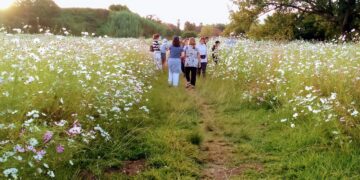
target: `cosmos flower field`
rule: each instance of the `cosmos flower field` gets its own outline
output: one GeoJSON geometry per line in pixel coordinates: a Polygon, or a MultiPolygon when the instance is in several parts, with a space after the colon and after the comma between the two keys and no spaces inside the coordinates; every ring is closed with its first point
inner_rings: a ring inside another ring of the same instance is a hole
{"type": "Polygon", "coordinates": [[[149,112],[144,94],[152,88],[148,81],[154,73],[149,56],[146,52],[142,40],[132,39],[121,39],[77,37],[69,37],[49,35],[20,35],[0,34],[0,147],[0,178],[18,178],[30,175],[41,177],[57,177],[54,169],[60,164],[74,165],[73,153],[98,141],[112,141],[112,136],[118,124],[126,123],[132,114],[146,116],[149,112]]]}
{"type": "MultiPolygon", "coordinates": [[[[50,34],[38,35],[14,34],[0,33],[0,179],[20,179],[30,175],[39,179],[56,178],[61,179],[66,169],[83,169],[85,161],[95,164],[91,158],[95,155],[99,161],[115,150],[108,148],[108,144],[113,144],[117,148],[118,138],[122,138],[125,142],[132,141],[132,128],[125,126],[136,120],[148,120],[152,114],[149,94],[153,89],[152,82],[157,80],[156,76],[161,76],[156,71],[148,49],[148,43],[142,39],[119,39],[104,37],[90,37],[86,33],[83,37],[59,36],[50,34]],[[92,154],[98,147],[100,151],[92,154]]],[[[313,43],[301,41],[284,42],[240,40],[234,47],[222,45],[220,65],[211,64],[209,68],[209,80],[214,79],[235,85],[235,91],[241,94],[241,101],[253,106],[260,107],[277,114],[275,123],[281,123],[289,129],[300,129],[306,124],[317,127],[329,136],[332,145],[343,147],[360,142],[359,127],[360,113],[360,45],[356,43],[313,43]]],[[[124,143],[120,148],[133,150],[124,143]]],[[[73,171],[74,175],[82,172],[73,171]]]]}
{"type": "Polygon", "coordinates": [[[216,68],[212,73],[215,78],[218,78],[236,83],[242,94],[242,99],[249,103],[279,112],[278,121],[285,124],[292,128],[302,128],[297,126],[297,124],[312,123],[316,126],[323,124],[327,124],[334,128],[328,133],[334,136],[334,141],[340,144],[351,143],[354,138],[359,139],[358,131],[360,116],[359,112],[360,108],[360,45],[357,43],[336,43],[328,42],[314,43],[302,41],[297,41],[284,43],[278,42],[242,40],[233,48],[224,48],[222,56],[223,64],[216,68]]]}

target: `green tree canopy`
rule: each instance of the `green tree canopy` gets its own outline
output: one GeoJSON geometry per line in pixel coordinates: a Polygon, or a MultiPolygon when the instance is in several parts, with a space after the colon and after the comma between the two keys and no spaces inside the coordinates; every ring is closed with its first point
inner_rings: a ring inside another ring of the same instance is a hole
{"type": "Polygon", "coordinates": [[[317,15],[321,17],[329,22],[333,23],[335,28],[341,33],[349,32],[354,28],[359,28],[355,26],[360,19],[360,0],[237,0],[235,1],[240,7],[243,3],[247,3],[251,7],[261,8],[263,12],[274,10],[281,11],[295,12],[303,14],[308,14],[317,15]]]}
{"type": "Polygon", "coordinates": [[[110,5],[109,8],[110,11],[130,11],[128,7],[125,5],[115,4],[117,5],[110,5]]]}

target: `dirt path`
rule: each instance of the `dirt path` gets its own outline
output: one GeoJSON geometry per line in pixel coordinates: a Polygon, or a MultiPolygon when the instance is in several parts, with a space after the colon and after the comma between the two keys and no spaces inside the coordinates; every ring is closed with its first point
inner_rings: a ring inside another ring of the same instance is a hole
{"type": "Polygon", "coordinates": [[[240,177],[246,170],[252,169],[256,171],[262,171],[263,169],[262,164],[250,163],[245,163],[235,167],[232,164],[234,158],[234,154],[236,153],[234,145],[226,140],[223,136],[221,130],[218,129],[215,122],[217,114],[213,106],[208,104],[205,99],[198,94],[194,89],[188,92],[195,97],[197,105],[201,113],[201,118],[200,122],[204,137],[204,141],[201,147],[201,151],[203,152],[203,161],[205,164],[202,174],[202,179],[207,180],[225,180],[229,179],[234,176],[240,177]]]}
{"type": "Polygon", "coordinates": [[[195,97],[197,105],[201,113],[201,119],[200,121],[201,125],[201,129],[204,135],[204,141],[201,147],[201,149],[204,155],[203,160],[205,164],[202,174],[202,179],[214,179],[218,180],[229,179],[233,175],[241,173],[239,168],[229,168],[228,166],[231,161],[234,152],[234,148],[232,144],[228,142],[224,139],[214,123],[216,117],[216,113],[213,107],[206,102],[205,99],[198,95],[196,91],[192,90],[188,92],[195,97]]]}

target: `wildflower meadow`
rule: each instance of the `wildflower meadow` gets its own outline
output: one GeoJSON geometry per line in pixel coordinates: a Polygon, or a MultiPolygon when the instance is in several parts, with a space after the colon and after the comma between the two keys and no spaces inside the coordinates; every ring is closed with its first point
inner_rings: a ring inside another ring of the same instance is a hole
{"type": "Polygon", "coordinates": [[[73,37],[64,29],[63,35],[55,35],[47,31],[37,35],[21,34],[22,30],[15,30],[13,34],[4,32],[0,33],[0,179],[56,179],[77,179],[81,178],[110,179],[203,179],[225,175],[234,179],[303,178],[359,178],[358,146],[360,142],[359,130],[360,72],[360,45],[356,42],[307,42],[303,41],[281,42],[240,39],[229,44],[227,38],[214,38],[221,42],[219,64],[210,62],[208,76],[198,80],[199,84],[194,91],[180,87],[172,88],[167,86],[166,73],[156,69],[149,48],[150,41],[144,39],[97,37],[92,34],[83,32],[81,37],[73,37]],[[216,166],[208,165],[215,162],[216,166]]]}

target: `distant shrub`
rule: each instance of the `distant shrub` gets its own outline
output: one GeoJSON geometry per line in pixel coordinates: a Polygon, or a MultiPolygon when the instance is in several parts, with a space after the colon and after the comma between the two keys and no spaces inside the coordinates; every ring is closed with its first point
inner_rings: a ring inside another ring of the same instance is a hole
{"type": "Polygon", "coordinates": [[[103,29],[105,34],[116,37],[139,37],[142,33],[141,18],[139,15],[126,11],[122,11],[118,12],[113,12],[111,13],[108,21],[103,29]]]}
{"type": "Polygon", "coordinates": [[[195,37],[199,36],[198,35],[197,32],[193,31],[184,31],[181,36],[184,38],[195,37]]]}

